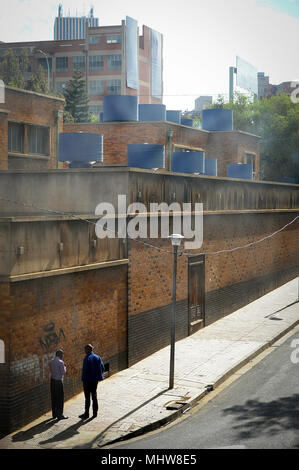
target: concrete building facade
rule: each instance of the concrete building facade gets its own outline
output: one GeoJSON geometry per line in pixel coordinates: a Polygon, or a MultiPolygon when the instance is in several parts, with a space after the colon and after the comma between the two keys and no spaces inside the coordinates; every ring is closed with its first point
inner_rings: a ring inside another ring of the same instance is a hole
{"type": "Polygon", "coordinates": [[[126,19],[120,25],[104,26],[99,27],[86,25],[85,39],[81,39],[12,43],[0,43],[0,59],[6,50],[11,49],[17,54],[21,54],[23,49],[27,50],[30,60],[30,69],[28,76],[42,66],[47,76],[49,70],[50,88],[58,95],[64,91],[73,75],[74,71],[81,71],[85,80],[87,93],[89,100],[90,113],[100,116],[103,109],[103,95],[132,95],[139,96],[139,103],[161,103],[163,92],[163,36],[146,26],[143,26],[142,35],[136,32],[136,69],[136,77],[137,85],[133,89],[127,79],[128,64],[131,59],[131,48],[126,49],[130,28],[126,19]],[[161,96],[156,95],[153,80],[153,70],[155,58],[153,56],[156,35],[160,38],[159,46],[160,68],[160,80],[161,96]]]}

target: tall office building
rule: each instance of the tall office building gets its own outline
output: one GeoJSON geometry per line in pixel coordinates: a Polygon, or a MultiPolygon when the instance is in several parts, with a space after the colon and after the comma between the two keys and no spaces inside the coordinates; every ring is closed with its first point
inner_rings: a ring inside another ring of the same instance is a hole
{"type": "Polygon", "coordinates": [[[93,8],[91,8],[90,12],[88,17],[85,16],[81,17],[69,17],[71,16],[63,17],[62,5],[60,3],[58,10],[58,17],[55,18],[54,29],[54,40],[67,40],[84,39],[86,35],[86,21],[89,27],[98,27],[98,18],[94,18],[93,13],[93,8]]]}
{"type": "Polygon", "coordinates": [[[212,100],[213,100],[212,96],[199,96],[195,101],[195,109],[193,109],[197,112],[200,112],[208,106],[209,106],[212,104],[212,100]]]}

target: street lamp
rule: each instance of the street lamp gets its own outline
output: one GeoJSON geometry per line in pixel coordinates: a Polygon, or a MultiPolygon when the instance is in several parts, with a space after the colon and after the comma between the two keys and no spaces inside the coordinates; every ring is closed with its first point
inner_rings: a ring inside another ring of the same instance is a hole
{"type": "Polygon", "coordinates": [[[177,259],[178,247],[180,246],[181,242],[184,237],[180,234],[173,234],[169,236],[169,237],[174,248],[174,256],[173,279],[173,296],[172,309],[171,332],[170,358],[169,386],[169,389],[172,389],[174,386],[174,368],[175,346],[175,328],[176,306],[176,286],[177,264],[177,259]]]}
{"type": "Polygon", "coordinates": [[[39,49],[38,52],[42,53],[46,58],[47,63],[48,75],[48,92],[50,89],[50,83],[49,72],[49,68],[48,55],[46,53],[39,49]]]}

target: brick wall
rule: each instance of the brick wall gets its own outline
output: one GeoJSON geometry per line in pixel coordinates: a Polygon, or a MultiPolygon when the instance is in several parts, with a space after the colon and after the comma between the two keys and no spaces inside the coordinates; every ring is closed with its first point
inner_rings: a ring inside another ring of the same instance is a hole
{"type": "Polygon", "coordinates": [[[111,268],[25,281],[8,284],[0,282],[1,338],[5,341],[7,363],[0,365],[1,382],[9,383],[9,389],[0,387],[0,404],[9,414],[3,424],[2,433],[16,429],[50,409],[49,378],[48,362],[59,347],[65,350],[65,362],[67,366],[67,374],[65,378],[65,393],[66,399],[82,391],[81,370],[84,354],[84,344],[93,343],[96,352],[100,354],[112,373],[125,368],[127,363],[127,266],[111,268]]]}
{"type": "Polygon", "coordinates": [[[218,176],[227,176],[226,168],[226,164],[240,162],[245,163],[245,151],[256,155],[257,166],[256,179],[258,179],[259,159],[259,138],[255,136],[241,132],[234,131],[230,132],[210,132],[170,123],[166,122],[112,122],[110,123],[93,124],[87,123],[81,124],[68,124],[64,123],[63,132],[83,132],[98,133],[104,135],[104,164],[108,165],[127,164],[127,144],[141,144],[146,143],[164,145],[166,154],[165,157],[165,168],[169,169],[169,151],[168,130],[173,132],[170,145],[171,152],[179,150],[180,146],[204,150],[207,157],[218,159],[218,176]]]}
{"type": "MultiPolygon", "coordinates": [[[[63,100],[56,98],[11,87],[5,87],[5,103],[0,103],[0,129],[1,133],[0,150],[0,169],[35,169],[35,170],[56,168],[56,112],[63,109],[63,100]],[[50,128],[49,145],[49,156],[25,155],[8,154],[7,125],[9,121],[21,123],[33,124],[50,128]],[[5,111],[9,112],[5,118],[5,111]]],[[[62,116],[59,119],[59,132],[62,132],[62,116]]]]}
{"type": "Polygon", "coordinates": [[[259,169],[260,163],[259,159],[260,147],[260,139],[253,135],[235,131],[231,132],[214,132],[209,132],[209,139],[207,149],[206,157],[218,159],[218,176],[223,177],[227,177],[227,165],[233,163],[246,163],[245,158],[245,153],[251,153],[256,155],[256,172],[254,179],[259,180],[259,169]]]}
{"type": "Polygon", "coordinates": [[[4,111],[0,108],[0,170],[4,170],[8,168],[8,164],[7,160],[8,156],[7,152],[8,146],[8,113],[4,111]]]}
{"type": "MultiPolygon", "coordinates": [[[[229,253],[205,256],[205,265],[206,325],[241,307],[299,275],[298,255],[299,239],[299,226],[298,221],[279,234],[251,247],[229,253]]],[[[130,240],[128,287],[129,366],[157,350],[169,344],[170,332],[168,331],[172,300],[172,287],[173,257],[170,253],[161,252],[145,246],[130,240]]],[[[274,232],[292,220],[298,213],[281,213],[208,215],[204,216],[204,242],[200,250],[202,253],[212,252],[244,245],[260,239],[274,232]]],[[[178,260],[177,289],[178,315],[178,338],[188,335],[188,324],[181,324],[188,321],[188,265],[187,256],[180,256],[178,260]]],[[[146,240],[147,242],[171,251],[170,240],[146,240]]]]}

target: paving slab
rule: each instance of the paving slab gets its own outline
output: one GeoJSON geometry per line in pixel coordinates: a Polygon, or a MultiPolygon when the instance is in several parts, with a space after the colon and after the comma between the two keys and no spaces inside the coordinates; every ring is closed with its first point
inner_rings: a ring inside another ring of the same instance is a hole
{"type": "Polygon", "coordinates": [[[51,419],[51,412],[46,413],[36,420],[0,440],[0,449],[95,449],[157,428],[177,418],[183,412],[195,404],[210,391],[293,328],[299,324],[298,278],[197,332],[175,344],[175,378],[173,390],[168,389],[169,377],[170,347],[166,347],[129,368],[119,372],[101,382],[98,387],[99,411],[98,418],[82,421],[78,417],[84,410],[84,393],[79,394],[66,402],[64,410],[69,419],[57,422],[51,419]]]}

